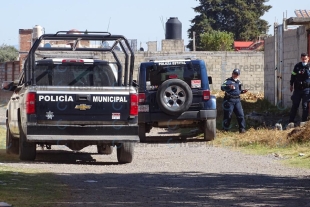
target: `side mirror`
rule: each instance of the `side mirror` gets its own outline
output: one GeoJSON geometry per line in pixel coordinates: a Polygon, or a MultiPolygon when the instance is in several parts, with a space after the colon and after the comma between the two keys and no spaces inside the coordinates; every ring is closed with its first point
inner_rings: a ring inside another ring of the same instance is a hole
{"type": "Polygon", "coordinates": [[[14,91],[17,87],[18,83],[18,81],[4,81],[2,84],[2,90],[10,91],[14,91]]]}
{"type": "Polygon", "coordinates": [[[212,84],[212,77],[210,76],[208,76],[208,80],[209,84],[212,84]]]}

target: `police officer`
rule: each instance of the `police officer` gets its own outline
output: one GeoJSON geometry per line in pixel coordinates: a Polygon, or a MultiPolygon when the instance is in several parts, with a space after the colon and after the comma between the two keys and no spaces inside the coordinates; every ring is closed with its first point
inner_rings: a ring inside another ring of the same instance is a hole
{"type": "Polygon", "coordinates": [[[224,130],[228,131],[230,127],[231,118],[232,116],[232,112],[234,112],[237,118],[240,133],[244,133],[246,125],[242,105],[240,99],[240,94],[246,93],[248,90],[241,90],[242,84],[239,80],[240,70],[238,69],[234,69],[232,73],[232,77],[226,79],[222,85],[221,88],[222,91],[225,91],[225,95],[223,105],[224,113],[223,126],[224,130]]]}
{"type": "Polygon", "coordinates": [[[301,101],[302,101],[302,117],[301,121],[303,122],[307,121],[308,113],[308,106],[310,87],[310,72],[309,67],[310,69],[308,54],[302,52],[301,57],[301,62],[300,62],[295,65],[291,75],[290,84],[290,89],[291,93],[293,90],[293,93],[291,97],[292,103],[291,111],[290,112],[289,122],[291,125],[294,121],[297,112],[301,101]]]}

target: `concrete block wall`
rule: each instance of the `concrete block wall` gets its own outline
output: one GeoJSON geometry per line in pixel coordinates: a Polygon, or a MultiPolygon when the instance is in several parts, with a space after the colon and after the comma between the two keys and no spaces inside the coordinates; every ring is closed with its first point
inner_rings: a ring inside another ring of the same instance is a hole
{"type": "Polygon", "coordinates": [[[157,50],[157,41],[151,41],[147,42],[148,47],[147,51],[152,52],[156,52],[157,50]]]}
{"type": "Polygon", "coordinates": [[[139,64],[144,61],[148,61],[148,57],[162,56],[166,57],[170,56],[174,58],[177,57],[195,57],[204,60],[206,64],[209,76],[212,76],[213,82],[211,86],[211,90],[220,90],[220,86],[226,78],[231,77],[232,70],[235,68],[239,68],[241,71],[240,80],[242,81],[244,88],[250,89],[251,92],[258,93],[264,93],[264,56],[263,52],[219,52],[198,51],[194,52],[182,52],[184,53],[162,52],[153,53],[145,52],[140,52],[136,53],[134,77],[137,78],[138,72],[139,64]]]}
{"type": "Polygon", "coordinates": [[[169,51],[167,52],[183,52],[184,50],[184,41],[183,39],[181,40],[165,39],[163,40],[162,41],[162,47],[161,51],[165,52],[169,51]]]}
{"type": "MultiPolygon", "coordinates": [[[[307,51],[307,38],[305,26],[301,26],[296,29],[292,30],[284,31],[283,36],[283,61],[283,67],[281,73],[282,78],[277,80],[275,69],[277,67],[275,61],[275,37],[270,37],[265,40],[265,52],[264,56],[265,74],[265,98],[274,103],[275,97],[277,95],[277,91],[275,80],[281,81],[281,88],[277,90],[280,92],[282,96],[282,100],[278,100],[276,104],[280,104],[284,108],[290,108],[292,104],[291,97],[292,94],[289,89],[289,82],[291,77],[291,73],[293,69],[295,64],[300,61],[300,54],[307,51]],[[274,70],[268,70],[273,67],[274,65],[274,70]]],[[[301,114],[301,106],[299,112],[301,114]]]]}
{"type": "Polygon", "coordinates": [[[273,37],[266,39],[264,42],[264,49],[265,47],[264,56],[264,97],[272,103],[275,103],[275,96],[274,98],[275,90],[275,61],[274,42],[274,37],[273,37]]]}

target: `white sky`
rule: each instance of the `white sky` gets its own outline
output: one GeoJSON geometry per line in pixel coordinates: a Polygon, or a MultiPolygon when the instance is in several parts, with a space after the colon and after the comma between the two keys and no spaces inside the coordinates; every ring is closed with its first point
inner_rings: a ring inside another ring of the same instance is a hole
{"type": "MultiPolygon", "coordinates": [[[[0,37],[0,44],[18,45],[18,33],[19,29],[31,29],[36,25],[40,25],[45,28],[45,33],[54,33],[58,31],[66,31],[72,29],[77,29],[83,31],[108,31],[114,34],[123,35],[129,39],[138,39],[138,48],[141,44],[146,47],[146,41],[156,41],[161,42],[165,35],[163,26],[170,17],[178,17],[182,24],[182,38],[186,44],[188,43],[187,32],[190,26],[190,20],[194,18],[195,14],[192,8],[200,3],[196,0],[128,0],[92,0],[88,1],[82,0],[59,0],[47,1],[37,0],[25,1],[12,0],[8,1],[1,1],[1,5],[0,18],[2,22],[0,37]]],[[[268,33],[273,34],[273,25],[275,21],[281,23],[283,18],[283,13],[287,13],[287,17],[295,17],[294,9],[310,9],[305,0],[284,1],[282,0],[271,0],[266,4],[274,6],[268,13],[261,17],[272,25],[268,33]]]]}

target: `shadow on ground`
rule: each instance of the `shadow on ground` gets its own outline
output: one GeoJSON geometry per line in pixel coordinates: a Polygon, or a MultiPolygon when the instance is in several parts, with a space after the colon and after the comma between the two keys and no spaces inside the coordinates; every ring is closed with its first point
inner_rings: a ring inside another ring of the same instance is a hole
{"type": "Polygon", "coordinates": [[[140,173],[132,174],[128,173],[78,174],[70,174],[56,175],[57,179],[62,180],[65,184],[69,185],[70,192],[63,192],[72,196],[58,200],[49,200],[41,204],[43,206],[64,206],[68,207],[79,206],[151,206],[210,206],[214,207],[231,206],[246,206],[283,207],[310,206],[310,199],[309,195],[310,187],[310,180],[306,178],[276,177],[259,174],[254,175],[242,174],[207,174],[196,172],[172,173],[140,173]]]}

